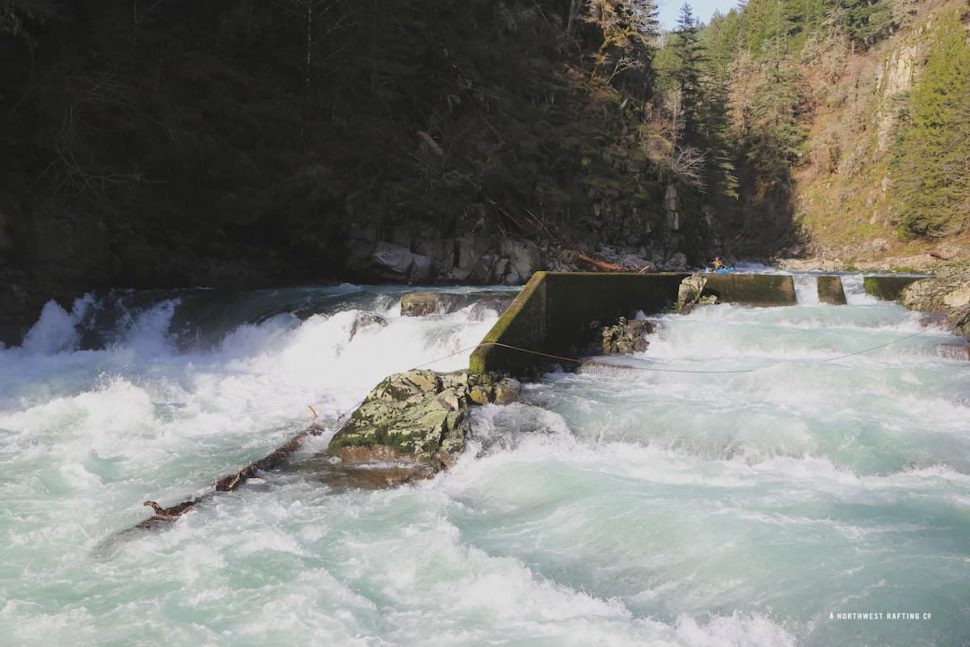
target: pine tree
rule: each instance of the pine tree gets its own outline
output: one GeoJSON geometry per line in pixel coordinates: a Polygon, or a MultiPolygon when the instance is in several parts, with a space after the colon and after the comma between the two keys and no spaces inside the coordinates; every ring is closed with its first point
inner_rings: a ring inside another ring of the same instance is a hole
{"type": "Polygon", "coordinates": [[[757,87],[744,121],[751,125],[744,144],[748,162],[765,185],[780,188],[780,184],[786,182],[789,175],[789,167],[801,157],[807,133],[799,120],[803,99],[797,71],[790,61],[784,57],[785,42],[778,38],[766,45],[765,76],[757,87]]]}
{"type": "Polygon", "coordinates": [[[694,143],[699,139],[699,123],[701,108],[701,67],[705,60],[699,37],[699,26],[690,6],[685,3],[681,9],[673,44],[673,51],[676,57],[676,66],[673,76],[680,93],[680,100],[683,117],[683,124],[679,139],[694,143]]]}
{"type": "Polygon", "coordinates": [[[893,26],[893,10],[885,0],[838,0],[836,14],[845,26],[854,44],[860,45],[864,48],[869,47],[889,33],[893,26]]]}
{"type": "Polygon", "coordinates": [[[956,12],[948,15],[941,26],[921,77],[912,94],[909,109],[908,122],[896,144],[895,171],[896,185],[902,205],[901,227],[904,234],[936,236],[967,229],[970,210],[970,46],[956,12]]]}

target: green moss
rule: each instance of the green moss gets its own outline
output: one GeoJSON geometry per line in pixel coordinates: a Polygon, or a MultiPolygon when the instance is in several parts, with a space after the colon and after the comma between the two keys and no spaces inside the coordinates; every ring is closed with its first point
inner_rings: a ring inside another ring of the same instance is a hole
{"type": "MultiPolygon", "coordinates": [[[[469,374],[481,382],[488,373],[502,373],[509,363],[515,363],[515,358],[510,356],[514,351],[490,345],[497,342],[506,344],[533,348],[537,338],[542,339],[545,335],[545,294],[544,289],[547,272],[537,272],[502,314],[471,355],[469,363],[469,374]],[[497,360],[504,357],[505,361],[497,360]]],[[[518,356],[520,362],[529,360],[518,356]]]]}
{"type": "Polygon", "coordinates": [[[883,300],[894,300],[898,299],[901,291],[914,282],[921,279],[917,277],[883,276],[866,276],[864,279],[864,289],[865,293],[883,300]]]}

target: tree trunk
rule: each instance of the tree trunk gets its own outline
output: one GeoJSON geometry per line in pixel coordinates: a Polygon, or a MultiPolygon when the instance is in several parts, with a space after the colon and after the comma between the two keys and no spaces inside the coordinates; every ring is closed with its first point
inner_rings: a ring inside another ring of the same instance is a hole
{"type": "Polygon", "coordinates": [[[569,12],[567,20],[566,33],[567,37],[572,37],[575,29],[575,23],[583,0],[571,0],[569,12]]]}

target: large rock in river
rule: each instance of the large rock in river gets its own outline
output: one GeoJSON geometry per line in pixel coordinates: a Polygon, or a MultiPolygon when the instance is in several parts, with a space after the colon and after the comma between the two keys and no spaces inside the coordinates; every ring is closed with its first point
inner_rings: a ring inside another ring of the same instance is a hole
{"type": "Polygon", "coordinates": [[[958,333],[970,338],[970,262],[961,261],[942,264],[935,269],[932,278],[917,281],[904,288],[899,297],[899,302],[906,307],[913,310],[942,312],[958,333]]]}
{"type": "Polygon", "coordinates": [[[413,370],[390,376],[378,384],[340,430],[333,437],[326,451],[331,460],[340,458],[341,473],[349,474],[360,468],[386,470],[390,465],[395,471],[390,485],[418,478],[426,478],[451,465],[464,450],[466,436],[469,430],[469,404],[506,404],[517,399],[520,387],[517,381],[507,379],[469,383],[467,372],[439,373],[428,370],[413,370]]]}
{"type": "Polygon", "coordinates": [[[377,385],[329,444],[327,454],[352,462],[368,462],[388,460],[411,462],[435,471],[451,464],[463,450],[468,426],[468,381],[465,372],[442,374],[427,370],[415,370],[389,376],[377,385]]]}
{"type": "Polygon", "coordinates": [[[422,316],[452,312],[457,307],[458,301],[454,295],[431,292],[416,292],[403,295],[401,299],[401,316],[422,316]]]}
{"type": "Polygon", "coordinates": [[[645,339],[645,335],[652,333],[654,329],[652,324],[648,321],[642,320],[628,320],[624,317],[620,317],[617,324],[610,326],[604,326],[601,330],[601,350],[603,354],[616,354],[627,355],[637,352],[645,352],[650,343],[645,339]]]}

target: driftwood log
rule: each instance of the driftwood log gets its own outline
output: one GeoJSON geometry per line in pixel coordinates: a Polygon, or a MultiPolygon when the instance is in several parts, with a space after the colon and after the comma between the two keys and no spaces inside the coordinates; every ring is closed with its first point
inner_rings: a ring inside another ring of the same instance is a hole
{"type": "Polygon", "coordinates": [[[595,258],[581,251],[577,251],[577,260],[588,267],[597,271],[610,272],[624,272],[628,270],[619,264],[610,262],[595,258]]]}
{"type": "Polygon", "coordinates": [[[321,435],[326,429],[314,423],[266,456],[247,465],[238,471],[217,479],[213,490],[165,508],[153,500],[146,500],[143,505],[151,507],[155,513],[153,517],[137,524],[136,528],[154,528],[165,522],[173,521],[198,504],[210,499],[218,492],[230,492],[235,490],[246,481],[254,477],[258,472],[272,469],[280,464],[298,449],[307,437],[321,435]]]}

